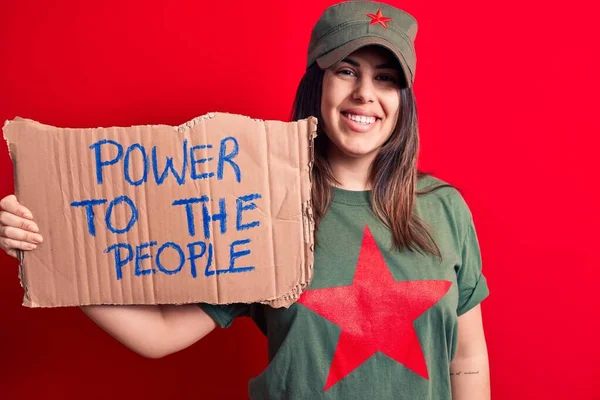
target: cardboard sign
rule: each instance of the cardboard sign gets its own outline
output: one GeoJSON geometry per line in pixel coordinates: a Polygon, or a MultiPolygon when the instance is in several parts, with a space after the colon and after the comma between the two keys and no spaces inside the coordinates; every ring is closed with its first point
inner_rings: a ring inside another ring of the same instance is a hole
{"type": "Polygon", "coordinates": [[[4,134],[15,169],[15,193],[20,202],[31,210],[45,240],[36,250],[25,252],[20,271],[25,307],[45,307],[102,304],[177,304],[203,302],[216,304],[261,302],[276,307],[289,307],[311,281],[313,269],[313,224],[310,200],[313,145],[317,120],[313,118],[290,123],[258,120],[239,115],[212,113],[194,119],[180,126],[157,125],[84,129],[59,128],[20,118],[4,123],[4,134]]]}

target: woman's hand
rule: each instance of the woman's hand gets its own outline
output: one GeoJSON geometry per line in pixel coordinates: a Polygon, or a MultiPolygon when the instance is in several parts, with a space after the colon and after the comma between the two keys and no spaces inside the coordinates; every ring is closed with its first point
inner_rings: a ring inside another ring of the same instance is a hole
{"type": "Polygon", "coordinates": [[[14,195],[9,195],[0,200],[0,248],[13,257],[17,258],[17,250],[33,250],[44,240],[39,233],[39,229],[37,225],[33,220],[33,215],[28,209],[19,203],[14,195]]]}

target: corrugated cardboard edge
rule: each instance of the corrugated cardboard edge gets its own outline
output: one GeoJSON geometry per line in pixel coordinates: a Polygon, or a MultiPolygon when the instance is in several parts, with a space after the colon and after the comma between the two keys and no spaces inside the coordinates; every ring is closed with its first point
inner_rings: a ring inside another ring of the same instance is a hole
{"type": "MultiPolygon", "coordinates": [[[[317,129],[318,119],[315,117],[308,117],[309,128],[308,133],[309,150],[308,155],[309,160],[308,165],[309,184],[308,191],[308,200],[302,204],[302,213],[305,248],[305,259],[308,264],[306,268],[308,273],[305,281],[299,283],[293,287],[286,293],[281,296],[264,300],[259,302],[277,308],[283,307],[288,308],[298,299],[303,292],[311,283],[314,273],[314,219],[312,209],[312,173],[314,162],[314,139],[317,135],[317,129]]],[[[25,290],[22,305],[31,308],[46,307],[39,304],[34,301],[29,294],[27,284],[27,280],[24,273],[24,262],[23,251],[19,250],[17,253],[19,262],[19,278],[21,287],[25,290]]],[[[210,112],[194,118],[180,125],[170,127],[181,133],[191,129],[204,119],[209,119],[213,118],[218,114],[231,114],[223,112],[210,112]]],[[[43,126],[55,128],[55,126],[45,124],[31,119],[23,118],[17,116],[12,120],[6,120],[3,126],[3,136],[6,142],[10,157],[16,172],[15,160],[13,156],[14,149],[11,149],[10,144],[4,133],[4,128],[11,122],[28,122],[37,124],[43,126]]],[[[264,122],[264,120],[241,115],[244,117],[259,122],[264,122]]],[[[82,304],[76,304],[72,305],[63,305],[64,307],[75,306],[79,306],[82,304]]],[[[156,126],[162,124],[149,124],[144,126],[156,126]]],[[[16,174],[14,180],[16,190],[16,174]]],[[[58,307],[56,306],[46,306],[48,307],[58,307]]]]}
{"type": "Polygon", "coordinates": [[[174,127],[172,127],[180,133],[184,133],[191,129],[192,129],[202,121],[202,120],[214,118],[217,114],[217,112],[210,112],[208,113],[194,118],[178,126],[174,127]]]}
{"type": "MultiPolygon", "coordinates": [[[[18,268],[18,272],[19,282],[21,286],[24,290],[24,296],[22,305],[29,307],[40,307],[36,303],[32,301],[29,295],[27,286],[24,274],[24,255],[23,250],[17,250],[17,256],[19,264],[18,268]]],[[[4,133],[4,128],[11,122],[18,122],[23,121],[34,122],[33,120],[22,118],[17,116],[12,120],[5,120],[3,127],[3,137],[6,142],[6,144],[11,161],[13,164],[13,183],[14,181],[13,194],[16,190],[16,170],[15,159],[13,156],[14,149],[12,149],[10,143],[8,139],[4,133]]]]}
{"type": "Polygon", "coordinates": [[[279,297],[262,301],[260,302],[276,308],[283,307],[288,308],[295,302],[310,284],[312,280],[314,272],[314,229],[315,225],[312,207],[312,171],[314,163],[314,139],[317,135],[317,127],[318,121],[316,117],[307,117],[309,125],[308,134],[309,149],[308,156],[309,160],[308,165],[309,184],[308,189],[308,200],[302,204],[302,213],[305,248],[305,259],[308,264],[307,269],[308,274],[306,280],[293,287],[290,291],[279,297]]]}

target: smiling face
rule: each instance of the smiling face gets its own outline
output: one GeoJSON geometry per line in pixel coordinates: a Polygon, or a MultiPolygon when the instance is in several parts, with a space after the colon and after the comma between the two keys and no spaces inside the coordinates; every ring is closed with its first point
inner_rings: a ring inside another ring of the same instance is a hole
{"type": "Polygon", "coordinates": [[[337,64],[326,70],[324,74],[321,107],[323,129],[333,146],[329,146],[329,159],[348,159],[373,160],[380,148],[391,135],[397,123],[400,110],[400,91],[402,80],[398,62],[390,52],[383,48],[375,46],[367,46],[356,51],[337,64]]]}

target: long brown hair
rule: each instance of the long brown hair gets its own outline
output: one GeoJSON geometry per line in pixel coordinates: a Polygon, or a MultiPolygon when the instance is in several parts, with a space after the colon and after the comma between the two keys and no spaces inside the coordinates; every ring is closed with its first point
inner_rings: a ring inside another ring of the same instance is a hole
{"type": "MultiPolygon", "coordinates": [[[[405,85],[400,89],[401,107],[397,123],[392,134],[381,148],[370,168],[369,177],[372,188],[371,193],[371,200],[373,211],[390,230],[392,234],[393,249],[425,252],[441,257],[440,251],[421,219],[415,214],[414,209],[417,195],[423,195],[449,185],[443,184],[428,188],[422,191],[417,191],[417,180],[430,174],[416,170],[419,145],[417,109],[413,90],[405,85]]],[[[327,156],[327,149],[330,144],[328,138],[322,129],[321,102],[324,72],[315,62],[305,73],[299,84],[293,107],[292,121],[314,116],[319,120],[314,146],[315,156],[312,171],[313,178],[312,193],[313,216],[317,229],[332,200],[332,184],[339,184],[333,175],[327,156]]]]}

